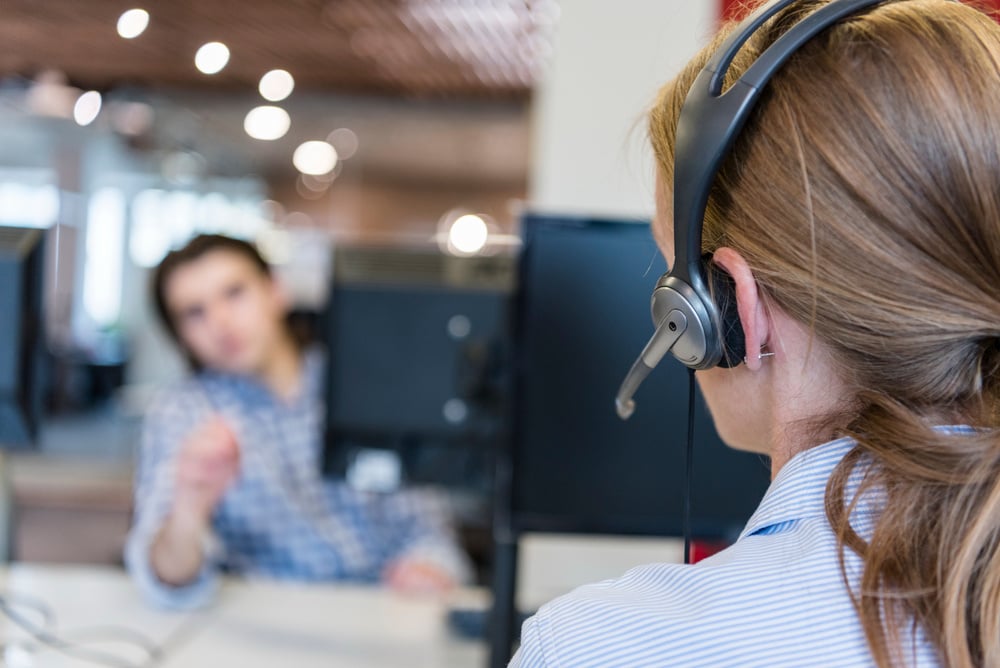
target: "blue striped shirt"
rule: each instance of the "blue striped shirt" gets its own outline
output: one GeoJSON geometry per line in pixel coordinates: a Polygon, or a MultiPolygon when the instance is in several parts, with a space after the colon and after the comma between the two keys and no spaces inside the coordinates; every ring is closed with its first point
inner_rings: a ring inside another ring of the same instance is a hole
{"type": "MultiPolygon", "coordinates": [[[[696,565],[656,564],[633,568],[620,579],[584,586],[545,605],[523,625],[521,648],[510,664],[512,668],[606,666],[699,666],[824,667],[873,665],[863,631],[842,576],[835,536],[825,516],[825,487],[834,468],[855,444],[844,438],[796,454],[781,470],[734,545],[696,565]]],[[[870,535],[883,496],[866,492],[851,515],[852,526],[863,536],[870,535]]],[[[919,631],[905,644],[910,650],[905,666],[938,666],[934,648],[919,631]]],[[[859,557],[847,549],[845,562],[849,581],[856,582],[863,566],[859,557]]],[[[859,466],[848,484],[848,499],[860,481],[864,471],[859,466]]]]}
{"type": "Polygon", "coordinates": [[[376,582],[390,563],[405,557],[435,563],[461,583],[471,574],[467,558],[454,540],[443,498],[429,490],[406,490],[385,494],[359,492],[343,482],[323,479],[320,472],[323,408],[321,400],[322,356],[313,351],[304,356],[302,392],[296,400],[284,403],[253,379],[205,371],[163,392],[146,417],[136,481],[134,522],[125,548],[126,565],[143,592],[152,602],[167,607],[193,607],[211,599],[218,568],[246,575],[311,581],[334,580],[376,582]],[[222,416],[235,433],[240,449],[240,474],[226,492],[212,519],[213,535],[206,540],[206,559],[200,576],[187,587],[170,587],[158,580],[150,565],[149,550],[173,505],[176,457],[187,436],[215,413],[222,416]]]}

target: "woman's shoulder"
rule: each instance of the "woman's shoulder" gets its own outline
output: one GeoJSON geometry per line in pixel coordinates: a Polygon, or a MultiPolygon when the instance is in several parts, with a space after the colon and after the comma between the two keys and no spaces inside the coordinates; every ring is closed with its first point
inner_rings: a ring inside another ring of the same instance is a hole
{"type": "Polygon", "coordinates": [[[772,656],[768,665],[825,665],[823,656],[813,656],[812,637],[828,640],[846,657],[864,656],[865,640],[833,555],[809,554],[809,550],[785,552],[797,542],[790,533],[785,539],[743,540],[698,565],[654,564],[634,568],[620,578],[582,587],[543,606],[525,625],[522,642],[538,644],[554,665],[736,665],[749,656],[772,656]],[[774,655],[774,638],[792,638],[774,655]]]}

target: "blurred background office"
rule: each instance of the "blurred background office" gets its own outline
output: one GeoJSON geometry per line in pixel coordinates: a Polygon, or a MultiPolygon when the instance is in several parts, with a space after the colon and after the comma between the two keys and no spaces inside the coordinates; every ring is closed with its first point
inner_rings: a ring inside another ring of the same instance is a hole
{"type": "MultiPolygon", "coordinates": [[[[645,141],[643,112],[662,83],[694,52],[733,3],[720,0],[565,0],[250,0],[236,1],[4,0],[0,13],[0,225],[20,230],[3,250],[13,276],[39,289],[15,310],[0,315],[0,331],[41,332],[10,344],[34,366],[10,363],[11,404],[27,423],[19,433],[3,433],[11,514],[6,552],[18,561],[118,565],[130,515],[133,457],[139,422],[155,388],[185,373],[184,362],[154,321],[147,275],[166,253],[200,232],[220,232],[257,242],[293,296],[297,325],[332,349],[328,470],[358,477],[375,487],[402,476],[443,485],[452,492],[463,538],[488,584],[491,564],[495,450],[508,447],[514,373],[509,340],[517,299],[525,212],[642,222],[653,212],[652,169],[645,141]],[[379,406],[342,390],[349,382],[374,393],[389,350],[404,388],[379,406]],[[403,468],[381,457],[359,457],[358,452],[394,451],[403,468]],[[399,317],[386,322],[379,305],[399,317]]],[[[634,563],[677,557],[677,550],[644,544],[606,553],[586,566],[584,541],[573,543],[573,564],[558,559],[522,574],[540,590],[526,608],[581,582],[617,574],[634,563]]],[[[638,296],[637,341],[649,328],[645,293],[638,296]]],[[[656,255],[644,233],[639,254],[656,255]]]]}
{"type": "MultiPolygon", "coordinates": [[[[443,283],[446,256],[510,256],[517,246],[515,223],[528,186],[530,93],[550,55],[559,9],[555,2],[435,3],[363,2],[359,1],[158,3],[140,7],[128,2],[4,2],[0,17],[0,225],[41,229],[45,364],[41,418],[32,454],[17,457],[12,465],[15,508],[11,551],[19,560],[117,562],[128,521],[131,462],[139,419],[154,388],[184,373],[184,363],[154,322],[148,295],[148,272],[166,253],[198,232],[218,232],[257,241],[288,287],[303,326],[314,327],[330,293],[334,245],[362,283],[374,272],[389,281],[443,283]]],[[[509,279],[486,277],[486,289],[509,279]]]]}

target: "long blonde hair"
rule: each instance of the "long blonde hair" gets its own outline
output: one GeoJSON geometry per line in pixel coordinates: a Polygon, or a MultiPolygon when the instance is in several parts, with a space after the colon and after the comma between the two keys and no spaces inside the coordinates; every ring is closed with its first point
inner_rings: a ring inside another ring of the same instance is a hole
{"type": "MultiPolygon", "coordinates": [[[[942,661],[953,667],[1000,665],[1000,27],[984,13],[948,0],[900,0],[887,2],[838,24],[804,46],[775,77],[716,180],[704,222],[704,250],[732,246],[747,259],[765,298],[808,327],[830,353],[850,394],[850,405],[841,416],[815,416],[832,426],[829,434],[851,435],[858,444],[834,472],[826,490],[827,515],[843,549],[854,549],[864,560],[860,582],[849,584],[874,660],[881,667],[900,664],[915,625],[935,645],[942,661]],[[886,504],[870,536],[862,537],[851,527],[847,480],[857,466],[869,467],[859,494],[877,487],[886,504]],[[976,427],[970,434],[934,430],[934,425],[962,423],[976,427]]],[[[664,185],[672,183],[674,134],[683,98],[701,67],[728,31],[724,32],[663,89],[650,115],[649,131],[664,185]]],[[[805,0],[792,5],[755,34],[731,67],[731,81],[786,29],[825,1],[805,0]]]]}

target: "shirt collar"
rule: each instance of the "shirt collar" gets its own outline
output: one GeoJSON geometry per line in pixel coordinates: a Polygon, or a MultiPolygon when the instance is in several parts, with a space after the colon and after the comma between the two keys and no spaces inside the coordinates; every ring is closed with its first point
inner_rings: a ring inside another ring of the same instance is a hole
{"type": "MultiPolygon", "coordinates": [[[[843,458],[857,445],[852,438],[842,438],[819,445],[796,454],[780,471],[769,487],[761,503],[739,536],[739,540],[776,525],[796,520],[826,515],[825,500],[827,483],[833,471],[843,458]]],[[[859,498],[851,514],[851,525],[862,534],[871,530],[875,516],[881,511],[885,498],[884,490],[870,489],[859,498]]],[[[845,499],[852,500],[870,466],[865,463],[859,463],[850,474],[845,487],[845,499]]],[[[975,428],[965,425],[943,425],[934,427],[935,430],[951,434],[967,434],[973,432],[975,428]]]]}
{"type": "MultiPolygon", "coordinates": [[[[205,369],[199,373],[199,381],[206,390],[214,395],[220,391],[224,394],[238,397],[241,402],[257,405],[284,405],[263,383],[253,376],[227,373],[211,369],[205,369]]],[[[318,346],[309,346],[302,351],[301,391],[293,401],[293,405],[319,397],[322,387],[325,355],[318,346]]]]}
{"type": "MultiPolygon", "coordinates": [[[[848,452],[856,445],[851,438],[843,438],[810,448],[795,455],[782,468],[767,490],[761,503],[740,535],[739,540],[769,527],[794,520],[825,515],[825,495],[827,482],[834,469],[848,452]]],[[[856,471],[851,477],[851,483],[857,484],[863,472],[856,471]]],[[[863,512],[865,504],[863,498],[854,512],[863,512]]]]}

